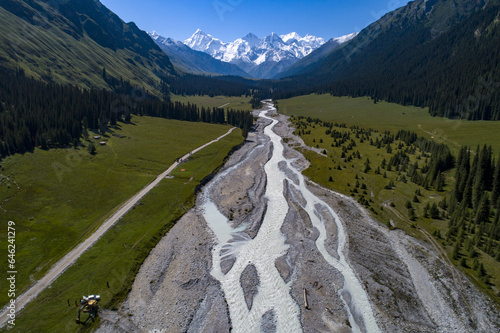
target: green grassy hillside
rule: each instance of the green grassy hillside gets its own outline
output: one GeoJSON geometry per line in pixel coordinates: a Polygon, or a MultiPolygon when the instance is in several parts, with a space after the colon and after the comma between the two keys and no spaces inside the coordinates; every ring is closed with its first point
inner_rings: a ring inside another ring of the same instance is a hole
{"type": "Polygon", "coordinates": [[[134,85],[145,88],[157,94],[160,83],[158,76],[164,76],[175,73],[173,66],[168,58],[144,31],[139,30],[133,23],[127,24],[97,1],[92,0],[51,2],[36,0],[31,1],[5,0],[0,3],[0,66],[13,69],[22,67],[28,76],[66,84],[74,84],[89,88],[109,88],[101,75],[105,67],[107,75],[128,80],[134,85]]]}

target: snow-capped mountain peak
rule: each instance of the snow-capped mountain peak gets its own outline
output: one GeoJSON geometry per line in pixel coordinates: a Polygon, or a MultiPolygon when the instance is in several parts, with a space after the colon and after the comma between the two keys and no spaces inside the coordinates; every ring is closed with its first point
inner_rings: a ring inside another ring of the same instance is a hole
{"type": "Polygon", "coordinates": [[[253,47],[262,41],[261,40],[259,37],[252,33],[248,33],[242,40],[246,41],[250,46],[251,47],[253,47]]]}
{"type": "MultiPolygon", "coordinates": [[[[233,75],[245,77],[251,76],[236,65],[218,60],[203,52],[194,50],[181,42],[168,37],[164,37],[155,31],[148,33],[155,42],[168,56],[174,65],[179,69],[185,72],[200,74],[212,74],[233,75]]],[[[200,31],[197,31],[198,38],[204,33],[200,31]]]]}
{"type": "Polygon", "coordinates": [[[296,32],[280,35],[273,32],[267,36],[260,38],[253,33],[249,33],[244,37],[229,43],[225,43],[218,39],[198,29],[192,36],[184,41],[184,44],[195,50],[204,52],[221,61],[236,64],[245,71],[259,78],[269,78],[298,60],[306,56],[325,43],[325,39],[308,34],[303,38],[296,32]]]}
{"type": "Polygon", "coordinates": [[[264,38],[264,41],[273,45],[276,43],[284,43],[284,42],[276,33],[272,32],[272,33],[264,38]]]}
{"type": "Polygon", "coordinates": [[[259,39],[260,41],[260,38],[254,34],[253,33],[249,33],[243,38],[241,38],[248,41],[249,40],[254,40],[259,39]]]}
{"type": "Polygon", "coordinates": [[[300,35],[295,32],[291,32],[291,33],[283,35],[280,36],[282,40],[286,43],[289,43],[287,42],[295,40],[298,41],[302,39],[302,37],[300,35]]]}
{"type": "Polygon", "coordinates": [[[170,38],[168,38],[161,36],[158,32],[154,31],[150,32],[152,33],[148,33],[151,38],[158,44],[169,45],[178,45],[180,42],[174,40],[170,38]]]}
{"type": "Polygon", "coordinates": [[[154,38],[155,37],[161,36],[154,30],[150,33],[149,34],[150,36],[154,38]]]}
{"type": "Polygon", "coordinates": [[[209,34],[204,33],[201,29],[197,29],[197,31],[188,39],[184,41],[184,44],[195,50],[205,52],[213,56],[220,48],[225,46],[225,43],[209,34]]]}

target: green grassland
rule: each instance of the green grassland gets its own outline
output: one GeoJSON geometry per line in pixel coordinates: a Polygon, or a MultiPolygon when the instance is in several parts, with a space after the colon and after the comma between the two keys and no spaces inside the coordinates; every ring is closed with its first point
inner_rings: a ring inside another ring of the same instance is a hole
{"type": "Polygon", "coordinates": [[[224,109],[231,109],[245,111],[253,111],[250,102],[251,96],[245,97],[246,96],[235,97],[221,96],[217,96],[211,97],[206,95],[202,96],[197,95],[195,96],[188,96],[172,95],[171,100],[175,102],[176,101],[187,104],[188,102],[192,104],[196,104],[201,107],[201,106],[213,108],[214,107],[219,107],[223,106],[224,109]]]}
{"type": "MultiPolygon", "coordinates": [[[[125,298],[139,268],[151,248],[173,225],[177,219],[193,205],[195,187],[207,176],[220,166],[232,147],[240,143],[242,139],[240,130],[236,130],[228,136],[193,155],[188,161],[172,172],[173,178],[164,180],[155,188],[132,210],[113,227],[88,251],[83,254],[78,261],[65,272],[18,316],[15,327],[8,332],[40,332],[44,331],[65,332],[77,332],[81,326],[75,323],[77,311],[75,303],[82,295],[93,294],[101,294],[101,308],[114,308],[125,298]]],[[[80,331],[86,331],[97,324],[82,327],[80,331]]],[[[219,129],[228,130],[221,125],[219,129]]]]}
{"type": "MultiPolygon", "coordinates": [[[[121,124],[105,137],[90,140],[96,143],[98,153],[93,156],[88,153],[86,147],[48,150],[37,150],[33,153],[8,157],[1,162],[0,209],[2,239],[6,239],[7,221],[11,220],[16,223],[16,268],[19,273],[17,283],[18,293],[22,292],[35,280],[41,278],[57,260],[96,230],[107,217],[124,202],[172,164],[177,158],[226,132],[230,126],[178,121],[146,117],[133,117],[132,124],[121,124]],[[100,146],[97,141],[107,141],[106,146],[100,146]]],[[[236,130],[229,138],[218,145],[222,155],[213,155],[215,160],[207,164],[207,169],[203,169],[197,178],[202,178],[223,160],[225,152],[242,141],[241,130],[236,130]]],[[[177,199],[184,202],[193,191],[188,187],[185,194],[177,199]]],[[[173,216],[179,216],[179,210],[168,213],[165,223],[173,216]]],[[[1,305],[7,302],[6,293],[1,293],[1,305]]],[[[175,193],[181,189],[170,183],[164,187],[176,188],[175,193]]],[[[7,281],[1,281],[0,286],[6,290],[7,281]]],[[[138,226],[148,222],[138,218],[138,226]]],[[[6,258],[1,261],[7,267],[6,258]]],[[[84,145],[90,144],[84,140],[84,145]]]]}
{"type": "MultiPolygon", "coordinates": [[[[77,332],[80,326],[75,324],[77,309],[74,302],[83,295],[92,294],[101,294],[101,308],[113,308],[125,298],[139,268],[151,248],[173,225],[177,219],[193,205],[195,188],[202,180],[220,166],[232,147],[240,143],[242,139],[240,130],[237,130],[218,142],[211,145],[194,155],[184,164],[172,172],[173,178],[164,180],[155,188],[132,210],[113,227],[88,251],[72,266],[21,313],[17,319],[15,328],[8,332],[43,332],[47,331],[62,332],[77,332]]],[[[228,130],[223,126],[218,126],[218,130],[228,130]]]]}
{"type": "MultiPolygon", "coordinates": [[[[363,129],[340,125],[332,128],[338,132],[351,135],[345,143],[337,145],[336,140],[327,134],[328,126],[321,121],[317,122],[310,119],[309,123],[306,118],[292,117],[291,121],[297,129],[296,133],[300,135],[308,146],[321,149],[322,154],[309,150],[302,149],[303,154],[311,163],[310,167],[304,171],[305,175],[321,185],[352,197],[369,210],[377,220],[392,228],[396,227],[404,230],[409,234],[422,239],[431,234],[451,258],[453,239],[446,237],[448,230],[448,212],[438,207],[440,218],[434,219],[424,212],[425,205],[441,204],[445,197],[449,200],[454,184],[455,169],[448,170],[444,175],[446,183],[441,192],[430,186],[426,188],[411,182],[404,172],[394,167],[390,169],[381,166],[384,159],[388,162],[398,152],[406,151],[409,156],[409,166],[417,162],[421,169],[430,155],[417,148],[414,153],[408,153],[411,148],[398,139],[391,144],[392,152],[388,153],[385,144],[378,148],[370,142],[382,139],[386,132],[377,130],[365,135],[361,134],[363,129]],[[414,210],[415,218],[411,217],[408,202],[414,210]],[[394,187],[387,189],[386,187],[392,180],[394,187]],[[370,169],[365,168],[368,160],[370,169]],[[421,232],[421,228],[425,230],[426,236],[421,232]]],[[[483,263],[490,280],[489,285],[478,279],[476,270],[472,270],[474,259],[466,256],[466,267],[460,267],[480,287],[500,303],[500,263],[487,254],[479,250],[479,260],[483,263]]],[[[373,123],[367,122],[370,128],[382,128],[372,115],[373,123]]],[[[350,108],[362,107],[359,100],[350,108]]],[[[280,101],[281,109],[289,101],[280,101]]],[[[396,130],[395,125],[391,125],[387,130],[396,130]]],[[[316,110],[310,113],[317,117],[319,112],[316,110]]],[[[459,267],[458,259],[453,262],[459,267]]]]}
{"type": "Polygon", "coordinates": [[[490,144],[496,154],[500,153],[500,122],[486,121],[476,121],[454,120],[429,116],[427,109],[404,106],[392,103],[382,102],[375,103],[368,97],[353,98],[347,97],[336,97],[329,95],[314,95],[301,96],[285,100],[279,100],[277,105],[280,113],[288,115],[303,116],[323,119],[321,120],[347,123],[349,126],[354,125],[381,130],[389,130],[395,133],[400,129],[415,131],[418,135],[433,139],[437,142],[446,143],[455,153],[463,145],[471,146],[474,151],[477,145],[490,144]]]}
{"type": "MultiPolygon", "coordinates": [[[[371,145],[369,141],[362,142],[353,135],[351,137],[356,144],[347,154],[347,158],[342,158],[342,147],[332,147],[333,139],[325,133],[325,127],[313,123],[313,127],[307,127],[306,132],[310,130],[310,134],[300,134],[306,145],[326,151],[326,155],[309,150],[301,150],[306,158],[311,162],[311,166],[304,171],[305,175],[321,185],[334,189],[359,200],[362,196],[370,203],[364,205],[377,216],[379,220],[387,224],[391,219],[400,227],[415,235],[413,228],[407,223],[403,223],[386,208],[392,203],[395,205],[396,210],[401,212],[406,218],[409,214],[404,206],[407,200],[412,200],[419,187],[422,193],[418,197],[421,203],[413,204],[418,216],[423,216],[423,209],[427,202],[431,204],[440,202],[451,190],[450,186],[445,186],[444,191],[437,193],[432,189],[426,190],[408,180],[400,180],[402,173],[392,168],[392,172],[380,167],[380,175],[375,172],[384,159],[388,162],[394,154],[407,148],[404,144],[399,150],[398,147],[399,141],[392,143],[393,151],[390,155],[384,148],[377,148],[371,145]],[[396,184],[391,190],[384,188],[391,180],[396,184]],[[369,160],[370,170],[364,173],[367,159],[369,160]],[[358,151],[360,152],[360,158],[350,156],[358,151]]],[[[417,162],[423,165],[425,158],[417,156],[422,152],[410,156],[410,164],[417,162]]],[[[374,140],[382,138],[382,133],[373,133],[370,137],[374,140]]],[[[348,128],[336,128],[337,131],[354,133],[348,128]]],[[[292,118],[294,122],[298,118],[292,118]]],[[[447,179],[452,176],[447,175],[447,179]]]]}

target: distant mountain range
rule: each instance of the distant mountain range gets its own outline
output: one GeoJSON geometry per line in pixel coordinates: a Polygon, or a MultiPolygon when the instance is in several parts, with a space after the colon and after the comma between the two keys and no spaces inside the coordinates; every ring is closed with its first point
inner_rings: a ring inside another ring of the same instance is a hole
{"type": "MultiPolygon", "coordinates": [[[[312,52],[325,43],[324,38],[307,35],[303,38],[294,32],[284,35],[278,35],[274,33],[262,38],[250,33],[243,38],[239,38],[232,42],[226,43],[198,29],[190,38],[184,41],[184,44],[195,50],[209,54],[214,58],[223,62],[235,64],[247,73],[256,78],[272,78],[312,52]]],[[[354,36],[350,35],[336,39],[338,41],[346,41],[354,36]]]]}
{"type": "Polygon", "coordinates": [[[348,42],[358,34],[356,32],[341,37],[333,38],[329,40],[316,49],[306,56],[300,59],[283,71],[274,76],[277,78],[282,78],[294,75],[300,72],[305,68],[314,63],[318,62],[329,54],[334,50],[343,44],[348,42]]]}
{"type": "Polygon", "coordinates": [[[500,120],[500,0],[416,0],[387,14],[360,32],[329,40],[309,35],[302,37],[295,33],[280,35],[273,33],[262,39],[251,33],[228,44],[199,30],[183,43],[140,30],[133,22],[125,23],[97,0],[0,0],[0,67],[12,70],[21,69],[29,76],[46,81],[119,91],[127,80],[133,86],[143,87],[154,95],[162,97],[170,90],[182,94],[226,94],[230,91],[235,94],[245,91],[259,92],[255,99],[268,98],[272,87],[273,98],[284,98],[304,93],[323,92],[346,96],[368,96],[401,104],[428,107],[433,115],[467,119],[500,120]],[[241,79],[233,76],[281,79],[271,82],[241,79]],[[193,74],[217,74],[217,78],[201,77],[193,74]]]}
{"type": "Polygon", "coordinates": [[[148,33],[157,44],[169,57],[175,67],[187,73],[202,74],[211,74],[232,75],[246,77],[251,76],[236,65],[218,60],[214,58],[210,55],[204,52],[194,50],[187,46],[182,42],[161,36],[156,32],[148,33]]]}
{"type": "Polygon", "coordinates": [[[283,81],[283,97],[290,96],[290,86],[297,86],[300,94],[319,90],[337,95],[366,96],[401,104],[429,107],[432,115],[479,120],[500,120],[500,0],[416,0],[387,14],[361,31],[355,38],[307,65],[287,73],[296,75],[283,81]]]}

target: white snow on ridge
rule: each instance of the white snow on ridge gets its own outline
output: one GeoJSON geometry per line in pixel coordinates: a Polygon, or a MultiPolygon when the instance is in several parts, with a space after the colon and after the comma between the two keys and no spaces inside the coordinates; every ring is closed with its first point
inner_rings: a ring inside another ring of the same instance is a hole
{"type": "Polygon", "coordinates": [[[184,41],[184,44],[195,50],[204,52],[209,54],[213,56],[225,46],[225,43],[218,39],[210,35],[205,33],[199,29],[192,35],[192,37],[184,41]]]}
{"type": "Polygon", "coordinates": [[[204,52],[209,54],[215,58],[227,62],[233,62],[238,60],[246,62],[251,61],[253,64],[258,65],[265,61],[266,58],[278,62],[287,58],[292,58],[301,59],[326,42],[323,38],[310,35],[302,37],[295,32],[280,36],[273,32],[268,36],[260,38],[251,32],[244,37],[229,43],[226,43],[198,29],[191,37],[184,41],[184,44],[196,50],[204,52]],[[269,51],[272,51],[272,57],[269,57],[269,51]]]}
{"type": "Polygon", "coordinates": [[[280,35],[281,39],[286,43],[291,40],[293,41],[294,40],[298,41],[302,39],[302,37],[295,32],[291,32],[291,33],[284,35],[280,35]]]}
{"type": "Polygon", "coordinates": [[[265,62],[266,60],[266,53],[265,53],[261,55],[253,62],[257,65],[259,65],[265,62]]]}
{"type": "MultiPolygon", "coordinates": [[[[271,61],[276,65],[281,63],[286,65],[280,66],[288,66],[300,59],[308,55],[326,42],[324,38],[314,36],[307,34],[304,38],[295,32],[279,35],[274,32],[267,36],[260,38],[252,33],[247,34],[244,38],[239,38],[232,42],[226,43],[199,29],[189,38],[182,43],[195,50],[204,52],[221,61],[235,64],[251,74],[254,69],[258,75],[267,75],[270,77],[275,74],[277,69],[269,69],[274,65],[268,66],[267,74],[263,74],[257,67],[271,61]]],[[[340,44],[353,38],[357,34],[352,34],[333,39],[340,44]]]]}
{"type": "Polygon", "coordinates": [[[155,41],[168,46],[175,45],[180,45],[178,44],[185,45],[181,42],[177,41],[170,38],[166,38],[160,35],[155,31],[150,32],[152,33],[148,33],[151,38],[155,41]]]}
{"type": "Polygon", "coordinates": [[[356,32],[343,36],[335,38],[332,39],[336,41],[340,44],[344,43],[352,39],[357,36],[358,32],[356,32]]]}

